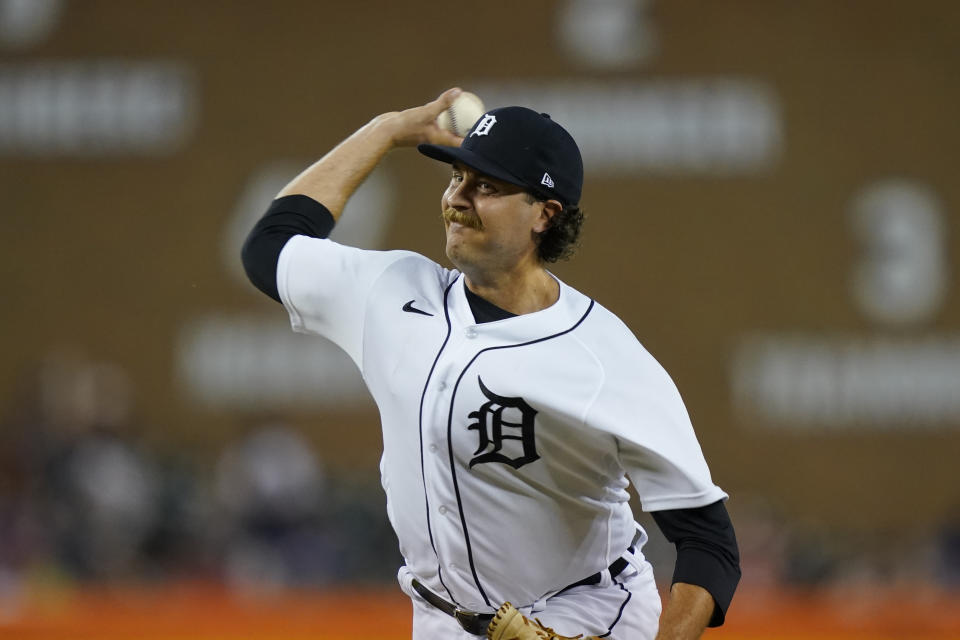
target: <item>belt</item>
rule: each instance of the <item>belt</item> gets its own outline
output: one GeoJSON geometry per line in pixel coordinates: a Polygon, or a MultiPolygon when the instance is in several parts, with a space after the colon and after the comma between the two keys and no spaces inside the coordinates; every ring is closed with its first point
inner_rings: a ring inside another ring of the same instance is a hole
{"type": "MultiPolygon", "coordinates": [[[[444,599],[427,588],[415,578],[411,581],[413,589],[431,605],[455,619],[466,631],[474,635],[484,635],[495,614],[486,614],[463,609],[456,605],[444,599]]],[[[563,588],[557,594],[562,593],[575,587],[599,584],[603,579],[602,572],[598,572],[563,588]]],[[[618,576],[630,564],[626,558],[620,557],[611,564],[608,568],[611,578],[618,576]]],[[[628,551],[633,554],[636,550],[631,546],[628,551]]]]}
{"type": "Polygon", "coordinates": [[[453,618],[468,632],[474,635],[484,635],[495,614],[484,614],[463,609],[444,599],[427,588],[414,578],[411,583],[414,590],[430,604],[453,618]]]}
{"type": "MultiPolygon", "coordinates": [[[[598,572],[566,587],[558,591],[555,595],[580,586],[599,584],[602,580],[602,572],[598,572]]],[[[611,579],[616,577],[625,570],[629,563],[627,559],[621,556],[610,565],[607,570],[610,574],[611,579]]],[[[632,545],[627,551],[631,554],[635,553],[635,549],[632,545]]]]}

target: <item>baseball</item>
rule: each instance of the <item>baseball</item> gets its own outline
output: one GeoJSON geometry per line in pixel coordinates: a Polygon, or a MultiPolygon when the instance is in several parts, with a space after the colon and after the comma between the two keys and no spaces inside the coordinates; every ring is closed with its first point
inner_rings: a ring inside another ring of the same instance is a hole
{"type": "Polygon", "coordinates": [[[438,126],[452,132],[457,136],[464,137],[476,121],[483,115],[486,110],[482,100],[475,94],[465,91],[458,96],[450,107],[439,115],[437,122],[438,126]]]}

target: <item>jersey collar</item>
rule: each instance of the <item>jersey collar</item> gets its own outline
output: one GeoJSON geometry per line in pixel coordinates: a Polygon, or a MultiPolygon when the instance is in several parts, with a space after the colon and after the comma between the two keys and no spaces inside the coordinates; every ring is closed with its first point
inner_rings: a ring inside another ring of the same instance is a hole
{"type": "Polygon", "coordinates": [[[452,329],[469,339],[479,339],[483,342],[510,343],[521,343],[537,340],[568,330],[580,321],[591,305],[590,299],[550,274],[558,282],[560,289],[558,300],[551,306],[536,312],[485,323],[476,323],[465,290],[464,274],[459,273],[451,289],[446,303],[452,329]]]}

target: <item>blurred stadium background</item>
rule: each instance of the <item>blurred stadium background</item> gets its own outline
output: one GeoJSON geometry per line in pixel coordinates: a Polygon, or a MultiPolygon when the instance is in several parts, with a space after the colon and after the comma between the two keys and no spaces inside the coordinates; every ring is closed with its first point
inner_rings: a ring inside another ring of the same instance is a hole
{"type": "MultiPolygon", "coordinates": [[[[960,252],[957,150],[960,145],[960,4],[952,0],[713,0],[538,0],[485,2],[248,0],[0,0],[0,184],[2,188],[0,317],[0,638],[409,638],[409,607],[393,582],[399,559],[378,483],[378,417],[349,361],[328,344],[291,334],[283,310],[244,282],[237,256],[241,239],[275,193],[295,173],[378,112],[419,104],[454,84],[476,91],[490,107],[520,102],[550,113],[573,132],[585,152],[587,223],[582,251],[557,273],[619,314],[674,377],[686,400],[717,482],[727,490],[743,554],[744,579],[725,626],[707,637],[782,638],[960,638],[960,252]]],[[[438,204],[445,171],[410,151],[395,151],[358,192],[336,237],[366,247],[407,248],[443,260],[438,204]]],[[[667,587],[672,551],[646,517],[654,538],[646,550],[667,587]]]]}

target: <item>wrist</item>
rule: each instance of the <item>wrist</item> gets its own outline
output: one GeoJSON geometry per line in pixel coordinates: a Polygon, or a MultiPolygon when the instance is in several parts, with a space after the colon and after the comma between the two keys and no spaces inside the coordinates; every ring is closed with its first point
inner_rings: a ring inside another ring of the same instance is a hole
{"type": "Polygon", "coordinates": [[[376,144],[386,150],[389,150],[400,145],[401,133],[396,125],[396,112],[382,114],[374,118],[358,132],[362,134],[376,144]]]}

